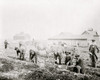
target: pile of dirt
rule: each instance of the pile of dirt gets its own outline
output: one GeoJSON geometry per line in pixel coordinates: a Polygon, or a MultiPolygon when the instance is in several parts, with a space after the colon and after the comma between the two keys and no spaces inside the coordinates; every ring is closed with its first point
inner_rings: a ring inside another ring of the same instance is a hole
{"type": "Polygon", "coordinates": [[[14,80],[9,77],[4,76],[0,75],[0,80],[14,80]]]}
{"type": "Polygon", "coordinates": [[[86,72],[85,72],[88,76],[88,74],[92,76],[92,79],[90,80],[100,80],[100,69],[99,68],[95,68],[89,67],[87,69],[86,67],[86,72]]]}
{"type": "Polygon", "coordinates": [[[45,69],[35,69],[37,70],[30,71],[30,72],[25,75],[27,76],[24,76],[24,80],[48,80],[46,79],[51,80],[53,79],[51,79],[52,75],[50,72],[45,69]]]}
{"type": "Polygon", "coordinates": [[[84,75],[80,74],[76,75],[72,72],[68,72],[62,73],[58,72],[60,73],[56,72],[58,73],[52,73],[46,69],[37,69],[35,70],[30,72],[26,74],[26,77],[25,75],[24,80],[91,80],[89,76],[84,75]]]}
{"type": "Polygon", "coordinates": [[[49,65],[47,66],[46,64],[45,68],[41,69],[42,68],[39,68],[32,70],[28,73],[27,72],[24,76],[24,79],[22,80],[100,80],[100,69],[94,68],[86,68],[86,70],[85,74],[81,74],[69,71],[69,70],[59,68],[57,65],[51,65],[53,66],[49,65]]]}
{"type": "Polygon", "coordinates": [[[12,63],[5,59],[1,58],[0,59],[0,72],[8,72],[14,69],[14,67],[12,63]]]}

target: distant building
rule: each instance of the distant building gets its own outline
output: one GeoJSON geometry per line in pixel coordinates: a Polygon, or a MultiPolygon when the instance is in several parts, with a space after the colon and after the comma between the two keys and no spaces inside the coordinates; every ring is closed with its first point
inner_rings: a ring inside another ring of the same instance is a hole
{"type": "Polygon", "coordinates": [[[22,32],[13,36],[13,39],[17,41],[27,41],[31,39],[30,35],[22,32]]]}
{"type": "Polygon", "coordinates": [[[87,30],[82,33],[81,35],[83,35],[88,39],[86,40],[91,41],[91,39],[95,39],[98,44],[99,42],[99,33],[98,35],[97,31],[95,31],[91,28],[87,30]]]}
{"type": "Polygon", "coordinates": [[[99,36],[97,32],[95,31],[93,31],[92,27],[90,30],[89,28],[86,32],[85,30],[81,35],[74,35],[70,33],[65,33],[63,32],[53,37],[48,39],[49,41],[55,43],[59,43],[60,42],[65,43],[69,45],[71,45],[78,46],[76,45],[81,46],[88,46],[91,40],[91,39],[95,39],[98,44],[99,42],[99,36]]]}

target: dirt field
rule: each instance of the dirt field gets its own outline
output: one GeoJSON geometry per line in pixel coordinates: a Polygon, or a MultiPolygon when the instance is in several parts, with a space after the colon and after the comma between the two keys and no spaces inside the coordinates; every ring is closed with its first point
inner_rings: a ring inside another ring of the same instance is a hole
{"type": "Polygon", "coordinates": [[[54,64],[54,60],[53,55],[47,56],[49,55],[46,55],[45,51],[41,51],[41,55],[38,55],[38,63],[36,64],[30,61],[29,60],[29,56],[28,52],[26,53],[25,58],[26,60],[23,61],[18,59],[16,55],[16,53],[14,49],[14,44],[10,46],[7,50],[4,49],[3,44],[0,44],[0,80],[100,80],[100,68],[99,70],[100,64],[100,53],[97,54],[99,58],[98,62],[97,63],[98,68],[92,68],[88,66],[90,62],[89,59],[88,48],[79,48],[81,57],[84,59],[86,67],[86,71],[85,74],[77,74],[68,70],[66,70],[66,66],[64,65],[60,65],[60,69],[59,66],[54,64]]]}

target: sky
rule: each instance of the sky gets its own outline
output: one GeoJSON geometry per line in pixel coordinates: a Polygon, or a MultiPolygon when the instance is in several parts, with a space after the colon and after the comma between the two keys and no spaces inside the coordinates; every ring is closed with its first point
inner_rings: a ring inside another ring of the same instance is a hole
{"type": "Polygon", "coordinates": [[[19,33],[22,32],[28,33],[31,37],[31,38],[38,39],[47,39],[56,35],[62,32],[67,32],[80,35],[81,33],[89,28],[93,28],[95,30],[100,34],[100,0],[0,0],[0,39],[2,38],[6,39],[11,38],[13,38],[14,35],[19,33]]]}

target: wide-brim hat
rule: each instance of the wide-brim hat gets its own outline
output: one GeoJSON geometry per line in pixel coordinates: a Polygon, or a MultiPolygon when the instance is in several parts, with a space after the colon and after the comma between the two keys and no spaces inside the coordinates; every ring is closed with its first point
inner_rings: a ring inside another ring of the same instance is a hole
{"type": "Polygon", "coordinates": [[[71,54],[71,52],[67,52],[65,51],[66,56],[67,55],[71,54]]]}
{"type": "Polygon", "coordinates": [[[76,54],[75,57],[80,57],[80,55],[78,54],[76,54]]]}
{"type": "Polygon", "coordinates": [[[93,41],[95,41],[95,39],[90,40],[93,41]]]}

